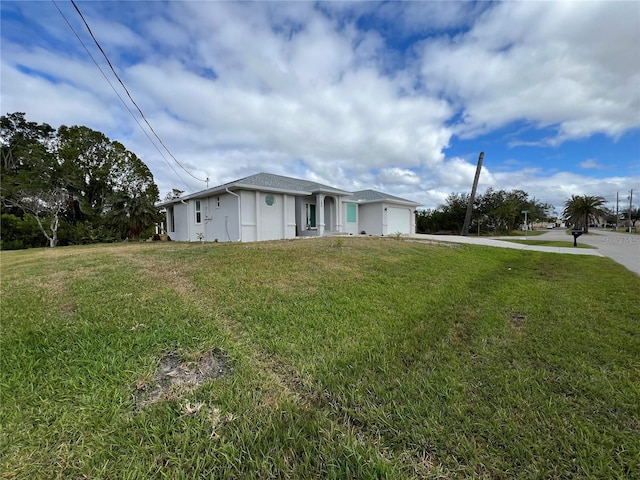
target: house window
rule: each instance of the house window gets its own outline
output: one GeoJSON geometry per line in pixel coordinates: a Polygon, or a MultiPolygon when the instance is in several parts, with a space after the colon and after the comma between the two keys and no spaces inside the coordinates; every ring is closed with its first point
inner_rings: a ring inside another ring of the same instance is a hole
{"type": "Polygon", "coordinates": [[[168,231],[171,232],[175,232],[175,221],[174,208],[169,206],[168,211],[168,231]]]}
{"type": "Polygon", "coordinates": [[[217,197],[216,204],[216,208],[220,208],[220,197],[217,197]]]}
{"type": "Polygon", "coordinates": [[[195,222],[196,224],[200,224],[201,222],[201,204],[200,200],[196,200],[195,203],[195,222]]]}
{"type": "Polygon", "coordinates": [[[357,221],[356,206],[355,204],[348,204],[346,205],[347,209],[347,222],[354,223],[357,221]]]}

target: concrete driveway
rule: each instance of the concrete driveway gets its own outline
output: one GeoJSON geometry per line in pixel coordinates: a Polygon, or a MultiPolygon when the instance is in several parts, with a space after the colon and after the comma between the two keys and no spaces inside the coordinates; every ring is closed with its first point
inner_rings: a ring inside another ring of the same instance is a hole
{"type": "MultiPolygon", "coordinates": [[[[595,228],[591,228],[588,234],[578,237],[577,242],[595,247],[602,255],[612,259],[640,276],[640,235],[608,231],[595,228]]],[[[564,229],[557,229],[535,238],[548,240],[561,239],[566,239],[567,237],[564,229]]],[[[568,236],[571,240],[574,237],[568,236]]]]}
{"type": "MultiPolygon", "coordinates": [[[[578,255],[604,256],[612,259],[640,276],[640,235],[610,232],[597,229],[590,229],[588,235],[583,235],[578,238],[578,243],[584,243],[596,248],[590,249],[567,247],[558,247],[540,246],[520,244],[507,241],[499,237],[493,238],[469,236],[465,237],[454,235],[432,235],[420,234],[412,235],[413,238],[426,240],[491,246],[495,247],[578,255]]],[[[565,229],[548,230],[544,235],[529,237],[533,239],[568,241],[573,243],[573,237],[567,234],[565,229]]],[[[525,237],[524,231],[522,237],[507,237],[512,240],[525,237]]]]}

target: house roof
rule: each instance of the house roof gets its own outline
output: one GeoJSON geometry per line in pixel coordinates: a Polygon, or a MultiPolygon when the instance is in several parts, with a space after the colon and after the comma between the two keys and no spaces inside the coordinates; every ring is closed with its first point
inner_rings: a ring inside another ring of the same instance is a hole
{"type": "Polygon", "coordinates": [[[157,206],[163,206],[189,199],[199,198],[203,198],[223,192],[227,190],[241,190],[245,189],[267,191],[297,195],[311,195],[315,193],[327,193],[341,195],[350,195],[351,192],[346,191],[312,181],[300,179],[267,173],[262,172],[227,183],[191,194],[175,199],[160,202],[157,206]]]}
{"type": "Polygon", "coordinates": [[[386,202],[402,204],[414,206],[418,206],[421,204],[416,202],[381,192],[369,189],[361,190],[362,191],[353,192],[352,196],[347,200],[352,200],[359,203],[365,203],[386,202]]]}
{"type": "Polygon", "coordinates": [[[343,195],[348,195],[351,193],[346,191],[312,181],[266,173],[262,172],[245,178],[232,183],[245,186],[259,187],[263,189],[267,188],[279,191],[289,191],[294,193],[309,194],[320,192],[325,192],[343,195]]]}
{"type": "Polygon", "coordinates": [[[369,189],[355,192],[350,192],[315,182],[307,180],[261,172],[224,184],[178,198],[161,202],[157,206],[161,207],[185,200],[203,198],[224,192],[228,190],[257,190],[296,195],[311,195],[315,193],[325,193],[349,196],[348,200],[360,203],[386,202],[414,206],[419,206],[419,203],[381,192],[369,189]]]}

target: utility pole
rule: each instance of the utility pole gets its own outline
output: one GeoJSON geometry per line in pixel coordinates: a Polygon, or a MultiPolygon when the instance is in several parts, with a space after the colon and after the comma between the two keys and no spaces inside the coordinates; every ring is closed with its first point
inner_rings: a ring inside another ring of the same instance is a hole
{"type": "Polygon", "coordinates": [[[484,152],[480,152],[478,160],[477,167],[470,197],[461,234],[463,236],[467,236],[469,229],[476,192],[484,156],[484,152]]]}
{"type": "Polygon", "coordinates": [[[630,190],[629,203],[629,214],[628,221],[629,229],[629,233],[631,233],[632,220],[631,215],[632,217],[632,203],[633,193],[633,189],[630,190]]]}
{"type": "Polygon", "coordinates": [[[616,195],[616,218],[615,231],[619,230],[618,229],[619,215],[619,192],[617,192],[616,195]]]}

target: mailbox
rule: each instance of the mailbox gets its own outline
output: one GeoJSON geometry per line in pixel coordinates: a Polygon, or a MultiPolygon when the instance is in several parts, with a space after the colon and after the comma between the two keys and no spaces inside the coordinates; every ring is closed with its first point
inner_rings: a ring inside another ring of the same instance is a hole
{"type": "Polygon", "coordinates": [[[579,230],[574,230],[573,229],[572,234],[574,238],[574,247],[577,247],[577,238],[583,234],[583,231],[579,230]]]}

